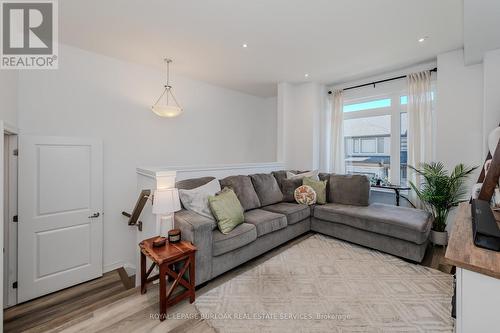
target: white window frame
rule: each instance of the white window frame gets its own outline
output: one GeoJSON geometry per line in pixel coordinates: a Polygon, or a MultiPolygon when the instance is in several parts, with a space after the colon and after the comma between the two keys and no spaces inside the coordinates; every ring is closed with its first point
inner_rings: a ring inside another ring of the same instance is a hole
{"type": "MultiPolygon", "coordinates": [[[[407,112],[406,107],[402,107],[400,104],[400,97],[407,94],[406,89],[402,90],[398,89],[395,91],[381,94],[348,99],[344,100],[344,105],[360,103],[380,99],[391,98],[391,106],[387,107],[372,109],[348,112],[343,113],[344,119],[345,120],[389,115],[391,120],[390,143],[390,168],[389,172],[390,178],[392,184],[400,184],[400,152],[401,114],[407,112]]],[[[361,150],[361,142],[360,144],[360,152],[361,150]]],[[[378,150],[378,145],[375,146],[378,150]]]]}

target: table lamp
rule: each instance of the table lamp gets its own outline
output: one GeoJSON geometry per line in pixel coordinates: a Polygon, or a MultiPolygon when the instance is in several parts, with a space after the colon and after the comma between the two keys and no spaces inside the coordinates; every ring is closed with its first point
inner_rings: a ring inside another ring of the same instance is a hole
{"type": "Polygon", "coordinates": [[[159,232],[162,237],[167,237],[168,231],[173,228],[173,219],[172,213],[180,210],[181,208],[179,197],[178,190],[177,188],[167,188],[163,189],[158,189],[154,191],[152,213],[160,216],[160,228],[159,232]]]}

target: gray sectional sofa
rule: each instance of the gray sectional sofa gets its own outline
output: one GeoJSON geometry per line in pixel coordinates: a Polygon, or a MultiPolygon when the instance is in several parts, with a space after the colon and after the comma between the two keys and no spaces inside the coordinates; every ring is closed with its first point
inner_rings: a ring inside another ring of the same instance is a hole
{"type": "MultiPolygon", "coordinates": [[[[219,180],[222,187],[228,186],[232,187],[245,210],[244,217],[246,221],[226,235],[219,231],[215,221],[184,209],[175,213],[174,225],[181,230],[183,239],[193,242],[198,248],[196,255],[196,286],[203,283],[300,235],[311,231],[321,233],[388,253],[420,263],[425,253],[432,221],[430,214],[421,210],[374,203],[370,203],[370,185],[367,177],[356,175],[319,174],[319,178],[327,181],[327,204],[310,206],[295,203],[290,196],[290,181],[286,181],[286,171],[278,171],[268,175],[232,176],[219,180]],[[280,192],[284,195],[276,196],[280,192]]],[[[204,177],[177,182],[176,187],[180,189],[191,189],[204,185],[215,178],[204,177]]]]}

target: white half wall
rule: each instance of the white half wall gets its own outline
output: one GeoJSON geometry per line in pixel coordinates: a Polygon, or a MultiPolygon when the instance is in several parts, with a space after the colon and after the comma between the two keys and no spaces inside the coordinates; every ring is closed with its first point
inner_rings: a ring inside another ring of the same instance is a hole
{"type": "MultiPolygon", "coordinates": [[[[61,44],[59,70],[25,71],[19,74],[19,118],[18,125],[22,134],[93,137],[103,139],[104,148],[104,269],[109,270],[127,263],[134,263],[137,246],[134,228],[128,227],[120,211],[132,209],[137,197],[136,167],[146,165],[199,165],[274,162],[276,158],[276,98],[265,99],[222,88],[180,76],[173,76],[172,81],[177,98],[186,112],[178,118],[161,118],[150,112],[150,106],[162,91],[164,80],[164,71],[121,61],[61,44]]],[[[175,62],[172,70],[175,74],[175,62]]]]}
{"type": "Polygon", "coordinates": [[[13,127],[17,127],[17,109],[18,87],[18,71],[14,70],[0,70],[0,120],[4,120],[4,125],[6,128],[13,127]]]}

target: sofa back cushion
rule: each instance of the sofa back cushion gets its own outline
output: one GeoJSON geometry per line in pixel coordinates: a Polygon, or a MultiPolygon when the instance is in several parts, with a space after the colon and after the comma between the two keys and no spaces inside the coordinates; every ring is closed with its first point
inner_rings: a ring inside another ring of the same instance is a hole
{"type": "Polygon", "coordinates": [[[265,206],[277,203],[283,201],[283,195],[277,182],[275,178],[272,174],[254,174],[249,176],[262,206],[265,206]]]}
{"type": "Polygon", "coordinates": [[[245,211],[261,207],[261,204],[258,196],[254,188],[250,176],[238,175],[236,176],[230,176],[220,180],[222,188],[228,187],[232,189],[235,193],[245,211]]]}
{"type": "Polygon", "coordinates": [[[345,175],[331,174],[330,179],[329,202],[349,205],[364,206],[368,206],[370,197],[370,182],[367,176],[361,175],[345,175]]]}

